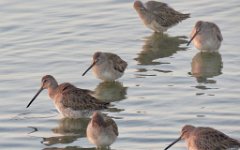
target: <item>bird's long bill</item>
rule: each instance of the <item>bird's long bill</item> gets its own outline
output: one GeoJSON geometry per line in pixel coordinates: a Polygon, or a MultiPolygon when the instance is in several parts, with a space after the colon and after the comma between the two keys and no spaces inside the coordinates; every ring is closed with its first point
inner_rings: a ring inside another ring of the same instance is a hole
{"type": "Polygon", "coordinates": [[[83,77],[96,63],[96,61],[94,61],[91,65],[82,75],[83,77]]]}
{"type": "Polygon", "coordinates": [[[195,33],[187,44],[188,47],[189,45],[196,36],[200,31],[200,28],[198,31],[197,29],[195,33]]]}
{"type": "Polygon", "coordinates": [[[174,141],[163,150],[165,150],[169,149],[169,148],[179,141],[181,140],[181,135],[179,138],[174,141]]]}
{"type": "Polygon", "coordinates": [[[43,87],[41,87],[32,99],[29,103],[26,108],[28,108],[36,98],[41,92],[43,89],[43,87]]]}

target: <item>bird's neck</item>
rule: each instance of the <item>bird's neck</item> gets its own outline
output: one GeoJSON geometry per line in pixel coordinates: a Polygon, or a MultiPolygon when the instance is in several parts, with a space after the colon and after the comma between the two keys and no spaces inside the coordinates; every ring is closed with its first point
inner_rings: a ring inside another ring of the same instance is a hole
{"type": "Polygon", "coordinates": [[[49,87],[48,88],[48,94],[51,99],[54,99],[57,93],[58,85],[56,84],[57,85],[52,85],[49,87]]]}

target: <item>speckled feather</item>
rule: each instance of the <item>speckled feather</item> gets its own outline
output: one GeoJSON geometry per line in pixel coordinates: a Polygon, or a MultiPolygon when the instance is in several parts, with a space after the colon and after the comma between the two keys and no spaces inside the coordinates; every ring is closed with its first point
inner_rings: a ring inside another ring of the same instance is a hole
{"type": "Polygon", "coordinates": [[[219,131],[212,128],[206,127],[196,127],[192,132],[190,136],[195,137],[195,138],[196,139],[190,137],[189,139],[191,142],[194,142],[198,150],[221,150],[229,148],[240,147],[240,142],[234,139],[219,131]],[[192,141],[191,141],[192,139],[194,140],[192,141]]]}
{"type": "Polygon", "coordinates": [[[106,53],[108,58],[107,60],[110,61],[111,64],[113,65],[114,69],[118,71],[123,73],[127,66],[127,63],[123,60],[117,55],[112,53],[106,53]]]}
{"type": "Polygon", "coordinates": [[[223,38],[221,32],[219,28],[216,24],[212,24],[213,27],[212,27],[214,31],[215,32],[217,37],[219,41],[223,41],[223,38]]]}
{"type": "Polygon", "coordinates": [[[169,149],[169,148],[182,139],[183,140],[186,142],[188,150],[219,150],[236,149],[240,148],[240,142],[215,129],[208,127],[195,127],[191,125],[186,125],[182,128],[181,135],[181,136],[170,144],[163,150],[165,150],[169,149]]]}
{"type": "Polygon", "coordinates": [[[102,109],[106,109],[109,104],[108,102],[102,102],[90,95],[94,92],[86,89],[80,89],[69,83],[63,83],[59,85],[54,77],[50,75],[45,75],[47,76],[42,77],[41,87],[32,99],[27,106],[27,109],[41,92],[45,89],[47,89],[49,97],[53,100],[55,106],[60,113],[65,117],[71,118],[75,118],[86,117],[91,114],[92,111],[102,109]]]}
{"type": "Polygon", "coordinates": [[[154,1],[149,1],[143,4],[141,1],[137,0],[136,0],[133,5],[139,16],[145,25],[149,28],[156,32],[163,32],[167,30],[169,28],[190,17],[190,14],[184,14],[177,11],[170,7],[165,3],[154,1]]]}
{"type": "Polygon", "coordinates": [[[189,18],[190,14],[183,14],[177,11],[170,7],[165,3],[154,1],[149,1],[145,3],[146,9],[160,19],[155,20],[164,27],[170,27],[180,22],[185,19],[189,18]]]}
{"type": "Polygon", "coordinates": [[[62,97],[61,102],[63,105],[63,106],[67,108],[68,107],[72,108],[74,110],[90,109],[94,110],[101,109],[106,109],[109,103],[105,102],[102,102],[90,95],[91,91],[90,90],[82,89],[76,87],[69,83],[62,83],[64,84],[60,84],[58,88],[58,93],[61,93],[62,97]]]}
{"type": "Polygon", "coordinates": [[[112,126],[113,130],[117,137],[119,134],[117,125],[114,120],[108,117],[105,118],[106,126],[109,127],[107,126],[112,126]]]}

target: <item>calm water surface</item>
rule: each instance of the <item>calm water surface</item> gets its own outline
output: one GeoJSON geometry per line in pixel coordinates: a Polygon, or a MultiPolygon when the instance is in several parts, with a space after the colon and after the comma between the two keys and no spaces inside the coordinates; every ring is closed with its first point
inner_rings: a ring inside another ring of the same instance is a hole
{"type": "MultiPolygon", "coordinates": [[[[114,150],[156,150],[162,149],[178,136],[182,125],[191,124],[198,126],[211,126],[235,138],[240,139],[240,83],[240,73],[239,69],[240,61],[239,41],[240,25],[240,0],[217,0],[188,1],[168,0],[169,5],[182,12],[191,13],[191,18],[172,28],[166,33],[160,35],[156,34],[144,27],[132,6],[133,1],[127,0],[83,0],[79,1],[69,0],[43,0],[39,1],[25,0],[6,0],[0,2],[1,17],[0,30],[1,35],[0,46],[1,57],[0,62],[0,93],[1,97],[0,112],[0,150],[21,149],[25,150],[40,149],[46,150],[65,149],[69,150],[84,149],[94,149],[94,146],[87,141],[85,131],[89,119],[82,119],[74,120],[61,118],[48,97],[46,91],[42,93],[29,109],[25,108],[28,103],[40,86],[40,80],[43,75],[48,74],[54,75],[59,82],[70,82],[79,87],[95,90],[99,98],[111,101],[114,106],[105,113],[115,119],[120,133],[118,140],[110,147],[114,150]],[[91,62],[92,54],[96,51],[115,52],[129,63],[125,75],[115,83],[105,83],[97,79],[89,72],[85,77],[80,76],[91,62]],[[198,20],[208,20],[217,23],[221,29],[224,39],[219,54],[205,55],[200,54],[193,45],[186,47],[186,42],[194,24],[198,20]]],[[[184,142],[180,142],[171,149],[186,150],[184,142]]]]}

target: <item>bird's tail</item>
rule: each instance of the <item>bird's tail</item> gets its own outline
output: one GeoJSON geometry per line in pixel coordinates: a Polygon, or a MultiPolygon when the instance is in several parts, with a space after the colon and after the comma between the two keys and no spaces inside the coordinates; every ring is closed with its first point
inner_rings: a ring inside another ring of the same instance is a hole
{"type": "Polygon", "coordinates": [[[101,104],[102,108],[102,109],[106,109],[110,106],[110,102],[101,102],[102,106],[101,104]]]}
{"type": "Polygon", "coordinates": [[[181,16],[180,16],[182,20],[184,20],[188,18],[190,18],[190,13],[186,14],[181,14],[181,16]]]}

